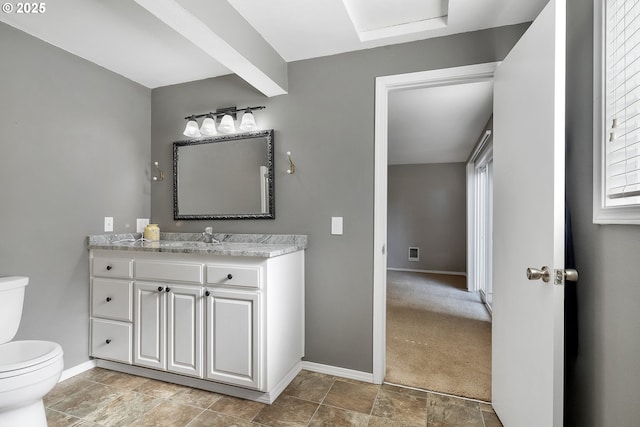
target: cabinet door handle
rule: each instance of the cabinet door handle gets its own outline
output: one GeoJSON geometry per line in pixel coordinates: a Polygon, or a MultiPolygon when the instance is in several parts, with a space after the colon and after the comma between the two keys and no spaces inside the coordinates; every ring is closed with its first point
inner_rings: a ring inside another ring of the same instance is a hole
{"type": "Polygon", "coordinates": [[[171,291],[171,290],[168,286],[165,290],[167,293],[171,291]]]}
{"type": "Polygon", "coordinates": [[[113,299],[111,297],[107,297],[106,300],[108,302],[109,302],[113,299]]]}
{"type": "Polygon", "coordinates": [[[163,291],[163,287],[160,286],[157,288],[159,292],[163,291]]]}
{"type": "Polygon", "coordinates": [[[205,294],[206,297],[209,297],[211,295],[209,291],[206,291],[205,294]]]}
{"type": "Polygon", "coordinates": [[[110,344],[112,340],[110,339],[106,339],[105,343],[106,341],[106,344],[110,344]]]}
{"type": "Polygon", "coordinates": [[[233,276],[230,272],[227,276],[228,281],[229,280],[233,279],[233,276]]]}
{"type": "Polygon", "coordinates": [[[106,268],[106,270],[110,271],[110,269],[111,271],[113,267],[111,265],[107,265],[106,268]]]}

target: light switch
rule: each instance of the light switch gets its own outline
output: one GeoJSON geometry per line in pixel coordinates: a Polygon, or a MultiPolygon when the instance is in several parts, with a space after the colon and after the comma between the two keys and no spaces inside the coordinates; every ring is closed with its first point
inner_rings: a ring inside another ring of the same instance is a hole
{"type": "Polygon", "coordinates": [[[332,217],[331,220],[331,234],[334,235],[342,235],[343,233],[343,217],[332,217]]]}

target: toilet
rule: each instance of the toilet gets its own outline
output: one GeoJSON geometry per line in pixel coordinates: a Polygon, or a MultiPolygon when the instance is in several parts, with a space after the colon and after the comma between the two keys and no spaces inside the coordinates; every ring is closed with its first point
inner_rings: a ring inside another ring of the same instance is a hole
{"type": "Polygon", "coordinates": [[[63,352],[60,345],[53,342],[32,340],[12,341],[17,331],[21,319],[25,288],[30,280],[26,277],[11,276],[13,277],[0,277],[0,427],[26,426],[33,427],[46,427],[47,423],[42,398],[57,384],[63,369],[63,352]]]}

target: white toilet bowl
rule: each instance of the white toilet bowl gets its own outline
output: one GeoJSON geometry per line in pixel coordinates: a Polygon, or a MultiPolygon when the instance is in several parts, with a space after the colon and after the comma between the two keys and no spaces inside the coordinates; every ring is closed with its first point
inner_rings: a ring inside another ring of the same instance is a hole
{"type": "Polygon", "coordinates": [[[15,427],[19,426],[38,427],[46,427],[47,423],[42,398],[57,384],[63,369],[63,351],[59,344],[46,341],[11,341],[0,345],[0,427],[15,427]]]}

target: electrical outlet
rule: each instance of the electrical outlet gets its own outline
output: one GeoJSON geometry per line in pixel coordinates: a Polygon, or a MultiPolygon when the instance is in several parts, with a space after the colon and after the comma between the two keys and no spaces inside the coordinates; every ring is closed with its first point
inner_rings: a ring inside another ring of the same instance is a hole
{"type": "Polygon", "coordinates": [[[144,232],[144,228],[149,224],[149,219],[147,218],[137,218],[136,223],[137,224],[136,228],[136,232],[138,233],[142,233],[144,232]]]}
{"type": "Polygon", "coordinates": [[[107,232],[112,232],[113,230],[113,217],[105,217],[104,220],[104,231],[107,232]]]}

